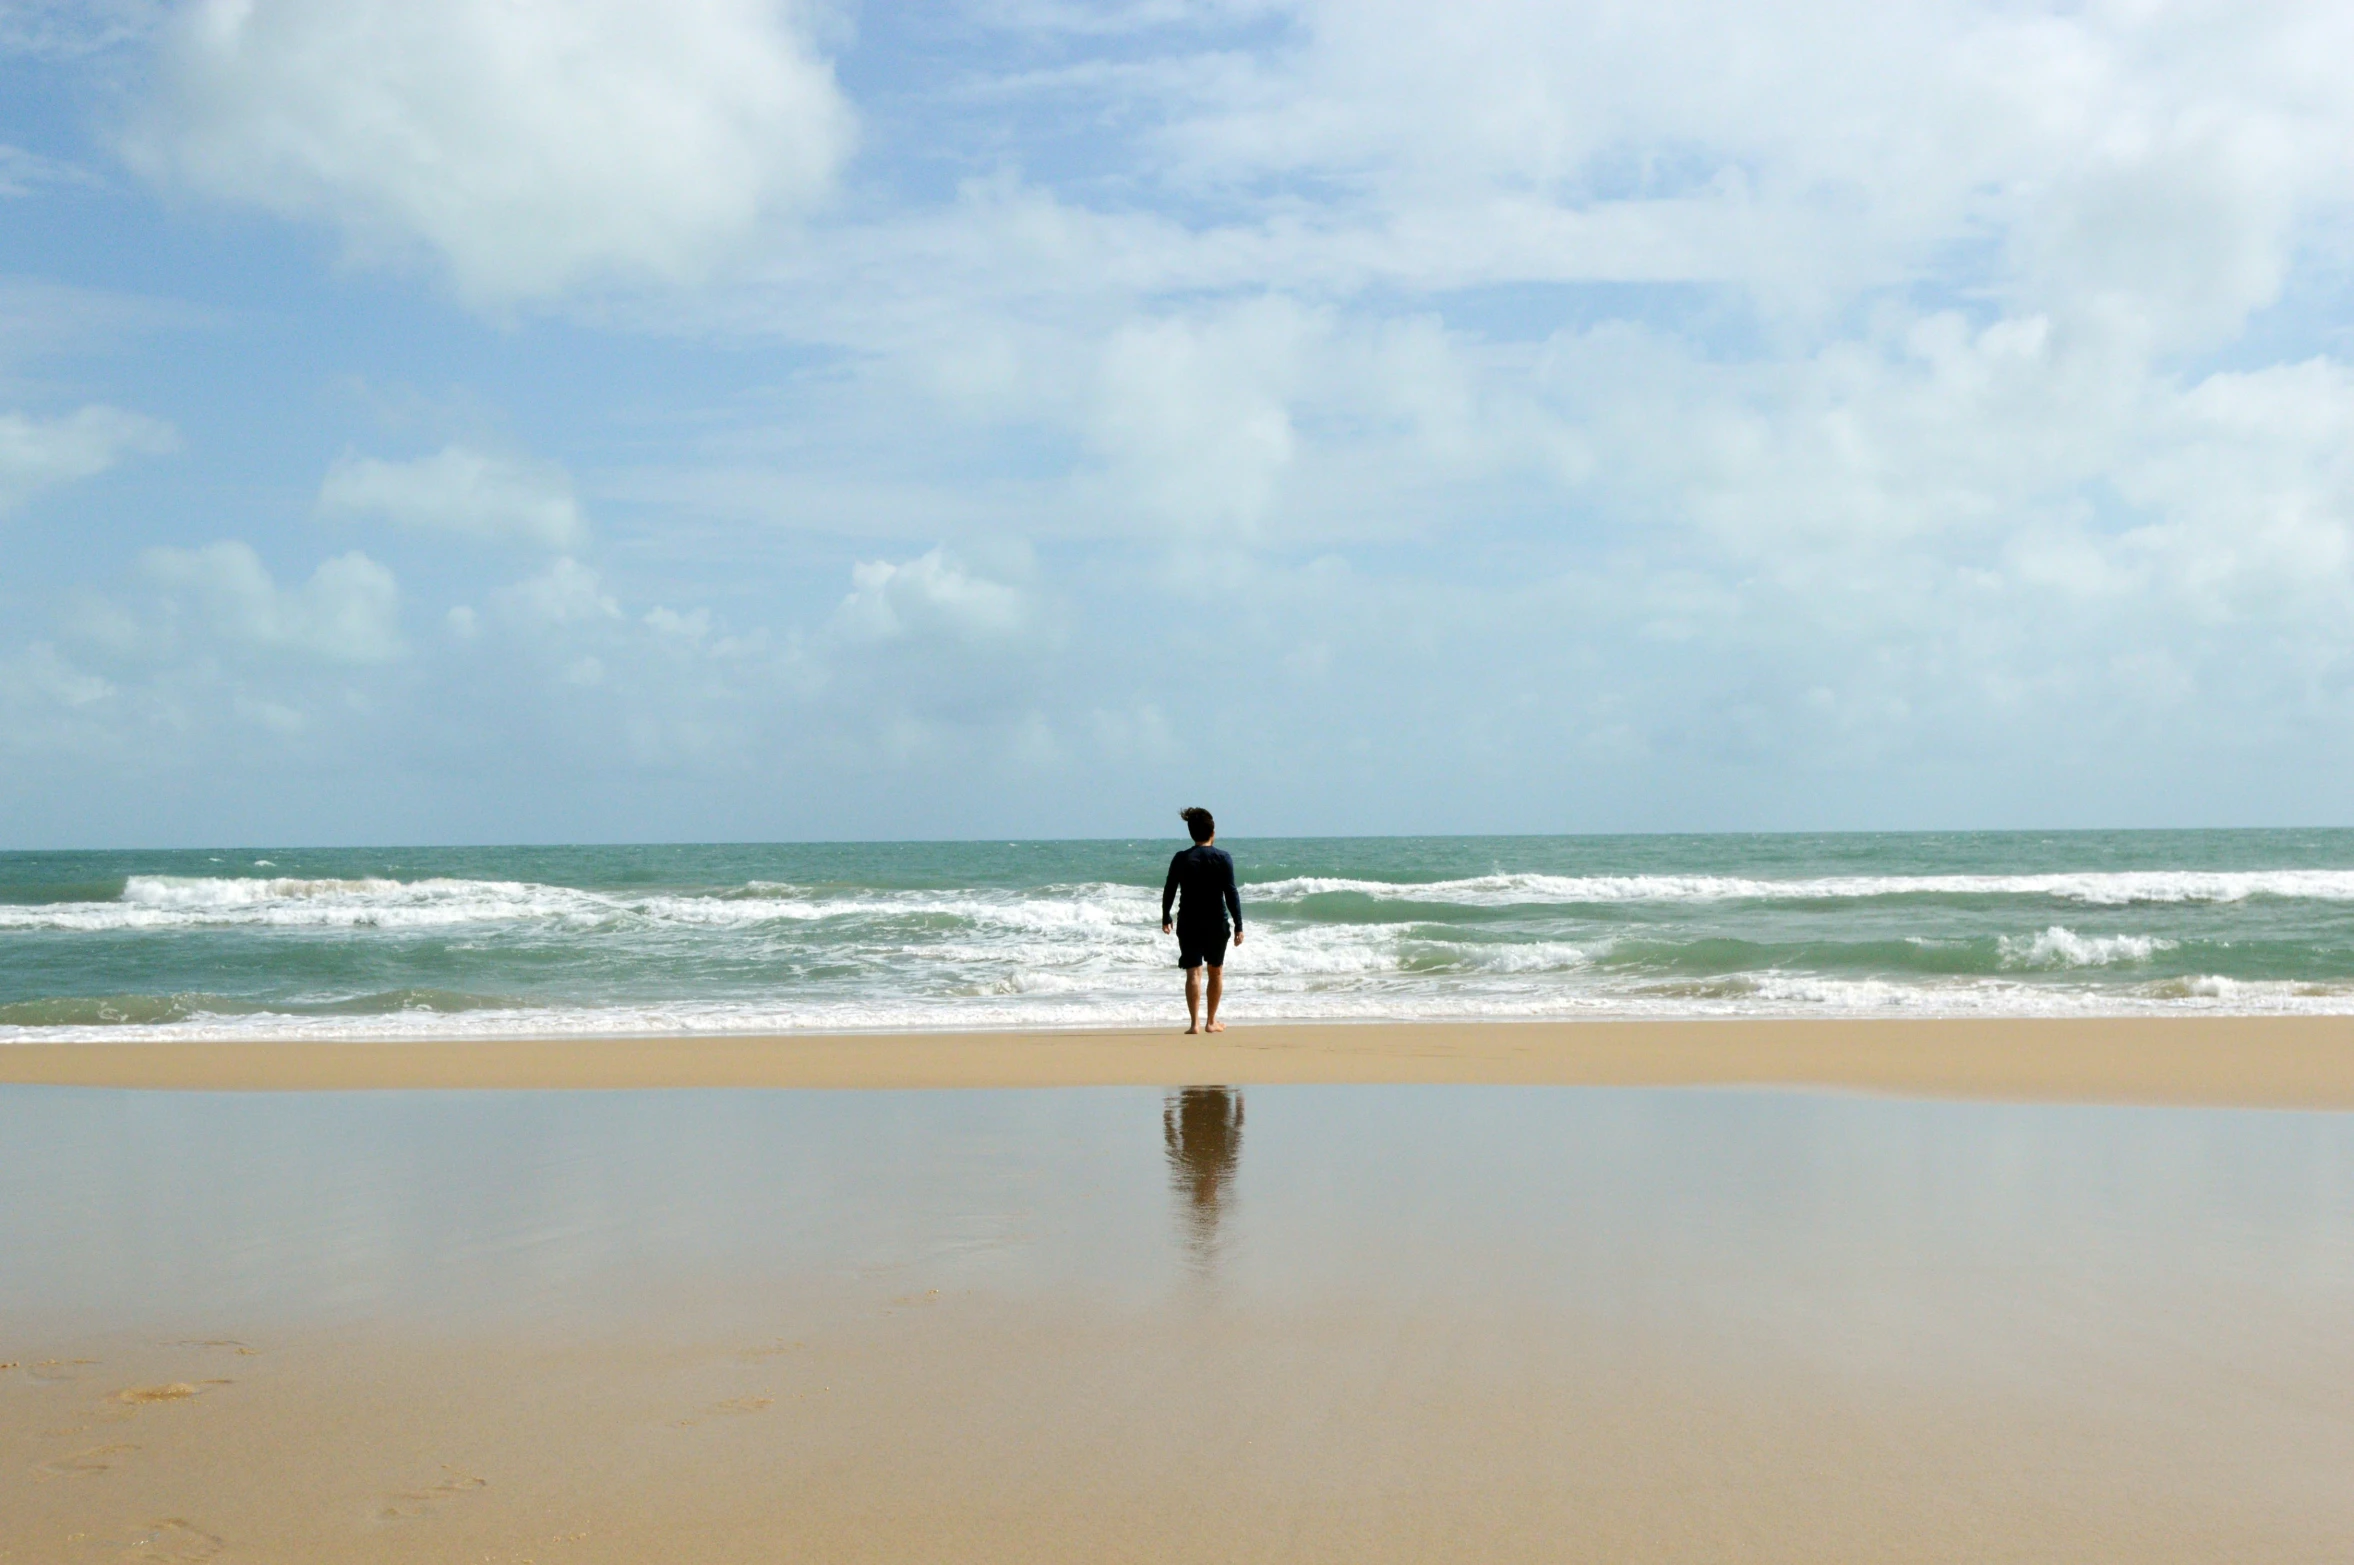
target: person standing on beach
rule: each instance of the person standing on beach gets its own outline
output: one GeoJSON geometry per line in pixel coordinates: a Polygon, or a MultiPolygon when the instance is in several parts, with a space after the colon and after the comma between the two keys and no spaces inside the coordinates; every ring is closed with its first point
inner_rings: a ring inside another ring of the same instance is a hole
{"type": "Polygon", "coordinates": [[[1174,931],[1179,941],[1189,1019],[1188,1033],[1224,1031],[1217,1014],[1222,996],[1222,966],[1231,926],[1231,940],[1238,947],[1243,941],[1242,918],[1233,862],[1228,853],[1214,846],[1216,826],[1209,810],[1194,806],[1181,811],[1194,845],[1173,856],[1164,886],[1161,923],[1164,934],[1174,931]],[[1203,970],[1207,969],[1206,1024],[1203,1015],[1203,970]],[[1172,903],[1178,903],[1173,923],[1172,903]]]}

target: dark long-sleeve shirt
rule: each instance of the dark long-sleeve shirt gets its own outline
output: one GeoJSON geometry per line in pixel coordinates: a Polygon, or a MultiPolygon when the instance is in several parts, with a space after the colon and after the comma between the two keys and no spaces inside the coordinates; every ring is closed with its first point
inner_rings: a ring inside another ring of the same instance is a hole
{"type": "Polygon", "coordinates": [[[1169,868],[1162,899],[1163,923],[1171,922],[1171,908],[1182,890],[1183,900],[1175,922],[1184,930],[1208,932],[1225,929],[1230,915],[1233,929],[1241,929],[1242,917],[1233,861],[1224,850],[1198,843],[1174,855],[1169,868]]]}

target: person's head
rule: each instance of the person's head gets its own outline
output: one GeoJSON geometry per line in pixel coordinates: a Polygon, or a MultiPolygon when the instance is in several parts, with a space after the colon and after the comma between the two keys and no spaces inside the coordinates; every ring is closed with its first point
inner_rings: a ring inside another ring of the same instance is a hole
{"type": "Polygon", "coordinates": [[[1180,815],[1186,823],[1194,843],[1205,844],[1212,840],[1216,831],[1214,819],[1210,811],[1197,806],[1184,809],[1180,815]]]}

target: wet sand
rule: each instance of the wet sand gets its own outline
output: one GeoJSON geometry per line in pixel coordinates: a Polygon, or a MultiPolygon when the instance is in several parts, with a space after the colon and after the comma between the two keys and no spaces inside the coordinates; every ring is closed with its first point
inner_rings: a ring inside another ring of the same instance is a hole
{"type": "Polygon", "coordinates": [[[1248,1026],[1201,1038],[1165,1031],[737,1036],[375,1043],[234,1042],[0,1046],[0,1083],[246,1090],[733,1087],[905,1088],[1150,1085],[1190,1080],[1242,1084],[1779,1085],[1984,1099],[2354,1108],[2354,1018],[2221,1016],[2168,1018],[1490,1023],[1248,1026]]]}
{"type": "Polygon", "coordinates": [[[1780,1088],[1775,1091],[1410,1085],[992,1091],[196,1092],[0,1086],[0,1561],[735,1560],[2340,1561],[2354,1544],[2354,1115],[2271,1110],[1914,1100],[1780,1088]]]}
{"type": "Polygon", "coordinates": [[[665,1344],[263,1336],[246,1348],[91,1342],[73,1377],[6,1391],[4,1558],[33,1560],[1166,1561],[2343,1561],[2354,1546],[2343,1350],[2324,1354],[2331,1390],[2294,1389],[2318,1367],[2286,1343],[2250,1361],[2238,1334],[2180,1364],[2125,1353],[2040,1384],[1844,1372],[1777,1353],[1656,1334],[1593,1351],[1578,1321],[1528,1309],[1485,1318],[1377,1302],[1297,1314],[1182,1308],[1138,1315],[920,1295],[767,1337],[745,1333],[665,1344]]]}

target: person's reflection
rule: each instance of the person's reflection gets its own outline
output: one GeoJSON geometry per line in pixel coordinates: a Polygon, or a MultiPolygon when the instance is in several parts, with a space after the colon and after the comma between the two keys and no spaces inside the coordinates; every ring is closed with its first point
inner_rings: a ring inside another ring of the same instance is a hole
{"type": "Polygon", "coordinates": [[[1213,1269],[1219,1248],[1219,1226],[1223,1208],[1229,1197],[1239,1157],[1244,1115],[1241,1093],[1225,1087],[1190,1087],[1169,1095],[1164,1102],[1164,1143],[1184,1241],[1196,1271],[1206,1275],[1213,1269]]]}

